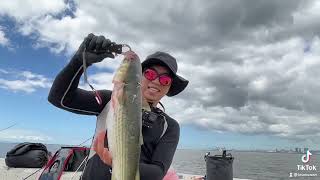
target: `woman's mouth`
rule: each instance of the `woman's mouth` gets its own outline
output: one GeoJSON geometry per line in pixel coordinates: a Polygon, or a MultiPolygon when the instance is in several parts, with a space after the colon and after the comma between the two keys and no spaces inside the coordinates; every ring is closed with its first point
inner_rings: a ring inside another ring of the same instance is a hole
{"type": "Polygon", "coordinates": [[[148,90],[152,92],[160,92],[160,90],[154,87],[148,87],[148,90]]]}

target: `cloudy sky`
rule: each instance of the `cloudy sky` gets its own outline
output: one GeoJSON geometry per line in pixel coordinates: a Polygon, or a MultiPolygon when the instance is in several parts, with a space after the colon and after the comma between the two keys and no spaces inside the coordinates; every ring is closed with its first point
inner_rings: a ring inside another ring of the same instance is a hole
{"type": "MultiPolygon", "coordinates": [[[[141,59],[156,51],[167,51],[177,58],[179,66],[178,73],[191,81],[184,92],[174,97],[163,100],[167,113],[173,117],[181,124],[180,148],[204,148],[221,146],[240,149],[265,149],[307,147],[319,150],[320,128],[320,97],[317,93],[320,89],[320,1],[276,0],[231,0],[227,2],[220,0],[195,1],[171,0],[134,2],[123,0],[110,2],[103,0],[92,1],[50,0],[11,0],[0,2],[0,130],[16,123],[14,127],[0,132],[0,141],[37,141],[53,143],[78,144],[93,134],[96,117],[76,115],[56,108],[47,102],[47,95],[55,76],[67,63],[85,36],[91,32],[98,35],[103,35],[115,42],[129,44],[141,59]]],[[[112,73],[121,60],[121,55],[115,59],[107,59],[89,68],[89,81],[98,89],[111,88],[112,73]]]]}

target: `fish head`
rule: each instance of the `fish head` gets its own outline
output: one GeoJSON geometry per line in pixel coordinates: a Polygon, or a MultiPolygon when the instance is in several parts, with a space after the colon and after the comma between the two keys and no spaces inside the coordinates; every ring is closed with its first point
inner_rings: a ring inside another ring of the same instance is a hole
{"type": "MultiPolygon", "coordinates": [[[[114,86],[113,95],[114,99],[118,101],[118,102],[122,101],[126,101],[130,104],[135,104],[136,106],[141,108],[142,101],[141,96],[141,84],[142,72],[141,63],[139,58],[135,53],[131,51],[126,53],[124,58],[122,62],[116,72],[113,79],[114,86]]],[[[116,104],[118,103],[113,103],[116,104]]]]}
{"type": "Polygon", "coordinates": [[[125,53],[125,56],[120,66],[117,70],[115,75],[113,79],[113,82],[119,83],[123,83],[126,85],[133,84],[131,85],[138,86],[136,85],[141,86],[141,80],[142,74],[141,63],[139,58],[134,52],[130,51],[130,52],[125,53]]]}

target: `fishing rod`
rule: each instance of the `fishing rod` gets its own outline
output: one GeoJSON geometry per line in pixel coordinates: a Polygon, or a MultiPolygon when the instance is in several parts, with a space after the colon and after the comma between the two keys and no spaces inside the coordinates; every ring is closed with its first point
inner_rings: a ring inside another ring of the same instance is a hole
{"type": "Polygon", "coordinates": [[[0,133],[2,131],[4,131],[13,127],[17,125],[19,123],[16,123],[3,129],[0,129],[0,133]]]}
{"type": "Polygon", "coordinates": [[[80,146],[87,142],[88,141],[94,137],[91,137],[87,139],[78,145],[79,146],[80,146]]]}

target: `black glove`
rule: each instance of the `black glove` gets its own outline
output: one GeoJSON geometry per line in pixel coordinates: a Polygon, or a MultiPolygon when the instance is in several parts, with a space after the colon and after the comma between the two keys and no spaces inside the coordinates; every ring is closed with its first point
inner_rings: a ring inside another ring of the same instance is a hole
{"type": "Polygon", "coordinates": [[[75,55],[76,57],[77,55],[78,59],[83,60],[83,53],[85,50],[85,58],[87,66],[89,66],[94,63],[100,62],[105,58],[109,57],[110,58],[114,58],[114,56],[112,53],[106,52],[106,49],[113,43],[108,39],[107,39],[103,36],[97,36],[91,33],[84,39],[78,50],[75,55]]]}

